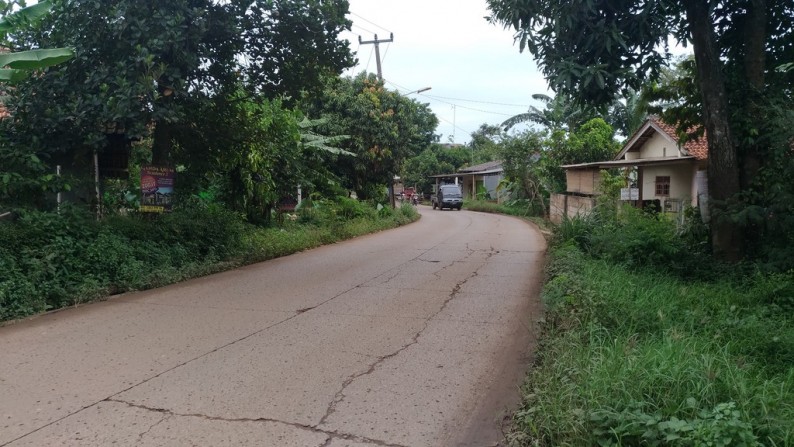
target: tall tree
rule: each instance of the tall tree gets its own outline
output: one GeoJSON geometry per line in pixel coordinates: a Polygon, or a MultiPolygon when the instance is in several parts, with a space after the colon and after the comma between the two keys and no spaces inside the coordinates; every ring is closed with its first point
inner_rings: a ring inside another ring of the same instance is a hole
{"type": "Polygon", "coordinates": [[[500,143],[508,137],[508,133],[499,126],[486,124],[482,124],[476,131],[471,133],[471,140],[467,145],[470,151],[470,158],[467,160],[469,165],[474,165],[485,162],[494,160],[498,158],[497,148],[500,143]]]}
{"type": "Polygon", "coordinates": [[[400,173],[405,160],[418,154],[438,139],[434,133],[438,121],[428,106],[384,88],[383,83],[373,75],[363,73],[354,78],[331,78],[322,96],[307,98],[303,106],[311,116],[321,116],[328,119],[328,123],[323,130],[329,135],[349,135],[349,139],[338,144],[342,148],[357,155],[356,157],[340,158],[336,167],[338,173],[344,177],[347,187],[355,191],[360,198],[376,198],[392,181],[393,176],[400,173]]]}
{"type": "MultiPolygon", "coordinates": [[[[736,80],[730,86],[746,90],[749,85],[758,93],[769,88],[772,71],[776,65],[791,60],[794,10],[789,2],[767,2],[763,0],[742,0],[632,1],[616,3],[604,0],[576,0],[565,2],[546,0],[488,0],[492,21],[515,28],[521,50],[530,49],[554,90],[593,104],[607,104],[624,88],[639,90],[645,81],[657,79],[668,56],[668,37],[672,35],[682,44],[692,44],[697,68],[697,79],[702,101],[702,115],[709,141],[709,192],[711,207],[723,207],[740,192],[740,164],[738,144],[745,139],[745,129],[737,130],[733,117],[749,112],[748,104],[729,98],[728,81],[736,80]]],[[[711,221],[712,246],[718,258],[736,260],[742,256],[743,236],[741,227],[729,218],[716,218],[711,221]]]]}
{"type": "Polygon", "coordinates": [[[19,131],[40,130],[31,139],[34,146],[67,152],[70,158],[80,158],[80,153],[105,148],[108,135],[119,134],[132,139],[153,131],[153,162],[168,163],[178,126],[190,126],[187,110],[205,109],[200,104],[215,96],[232,94],[240,88],[272,99],[281,96],[299,97],[301,92],[318,88],[321,76],[326,73],[337,73],[353,64],[353,57],[337,36],[351,24],[345,17],[348,5],[344,0],[329,2],[317,0],[238,0],[222,2],[207,0],[142,1],[138,0],[54,0],[53,13],[36,32],[17,36],[21,43],[52,46],[67,45],[75,48],[75,58],[64,66],[50,70],[37,80],[36,92],[22,84],[11,102],[19,131]]]}

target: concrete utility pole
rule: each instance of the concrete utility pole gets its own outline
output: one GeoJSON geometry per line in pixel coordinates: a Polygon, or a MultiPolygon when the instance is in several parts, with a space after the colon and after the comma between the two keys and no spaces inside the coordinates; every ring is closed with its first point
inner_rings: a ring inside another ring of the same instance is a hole
{"type": "MultiPolygon", "coordinates": [[[[388,43],[393,42],[393,33],[390,33],[390,38],[386,40],[379,40],[377,34],[374,34],[374,40],[368,41],[362,41],[361,36],[357,37],[360,45],[367,44],[374,44],[375,48],[378,81],[383,81],[380,55],[379,48],[379,43],[388,43]]],[[[394,186],[393,175],[389,175],[393,178],[390,178],[388,189],[389,200],[392,208],[396,207],[394,192],[394,186]]]]}
{"type": "Polygon", "coordinates": [[[393,33],[390,33],[390,38],[386,40],[379,40],[377,34],[374,35],[374,40],[368,41],[362,41],[361,36],[357,37],[360,45],[367,44],[374,44],[375,48],[376,61],[377,69],[377,75],[379,80],[381,81],[383,80],[381,62],[379,48],[379,43],[388,43],[393,42],[393,33]]]}

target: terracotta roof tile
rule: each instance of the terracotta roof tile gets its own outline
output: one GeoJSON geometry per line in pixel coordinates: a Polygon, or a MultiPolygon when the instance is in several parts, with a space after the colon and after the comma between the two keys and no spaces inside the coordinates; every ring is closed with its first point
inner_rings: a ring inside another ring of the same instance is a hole
{"type": "MultiPolygon", "coordinates": [[[[696,139],[689,139],[683,146],[684,150],[690,155],[699,160],[704,160],[708,158],[708,140],[704,130],[704,135],[696,139]]],[[[675,141],[679,142],[677,131],[677,126],[669,124],[663,121],[657,116],[649,116],[649,120],[651,121],[671,138],[675,141]]],[[[698,128],[694,127],[687,130],[687,133],[692,133],[698,128]]]]}

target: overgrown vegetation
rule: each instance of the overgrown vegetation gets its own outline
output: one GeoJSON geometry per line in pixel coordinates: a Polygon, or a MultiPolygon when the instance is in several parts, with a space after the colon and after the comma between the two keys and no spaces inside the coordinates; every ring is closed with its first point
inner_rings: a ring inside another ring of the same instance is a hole
{"type": "Polygon", "coordinates": [[[519,199],[500,204],[492,201],[478,200],[465,200],[463,205],[465,209],[473,211],[502,214],[523,217],[533,217],[542,216],[544,211],[535,204],[528,201],[519,199]]]}
{"type": "Polygon", "coordinates": [[[551,251],[543,297],[547,310],[538,359],[524,386],[524,405],[515,415],[515,431],[508,436],[512,445],[570,446],[591,445],[753,446],[794,444],[794,271],[771,272],[758,265],[722,265],[707,261],[707,236],[698,225],[681,229],[666,218],[623,209],[617,219],[597,212],[590,217],[567,220],[557,228],[551,251]]]}
{"type": "Polygon", "coordinates": [[[151,288],[241,265],[265,260],[414,221],[419,216],[411,205],[394,210],[388,207],[377,208],[343,197],[333,200],[305,201],[294,215],[287,215],[281,226],[261,227],[248,223],[242,214],[234,213],[218,204],[195,201],[155,220],[140,214],[111,217],[98,222],[85,209],[64,206],[59,213],[22,210],[16,222],[0,222],[0,270],[3,274],[0,284],[0,321],[24,317],[47,310],[99,299],[114,293],[151,288]]]}

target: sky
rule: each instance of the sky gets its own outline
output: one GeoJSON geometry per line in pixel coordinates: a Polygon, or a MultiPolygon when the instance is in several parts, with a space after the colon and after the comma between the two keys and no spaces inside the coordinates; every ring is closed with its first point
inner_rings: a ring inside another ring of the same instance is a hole
{"type": "Polygon", "coordinates": [[[428,104],[439,119],[438,133],[442,143],[468,143],[471,134],[483,124],[498,125],[511,116],[528,111],[530,104],[541,109],[543,104],[531,98],[533,94],[541,93],[553,96],[529,53],[520,53],[511,30],[488,23],[484,17],[489,14],[484,0],[349,0],[351,14],[347,17],[353,21],[352,32],[345,32],[340,38],[348,40],[359,61],[357,66],[347,71],[343,75],[353,76],[362,72],[377,73],[373,44],[359,45],[358,40],[371,41],[376,33],[379,40],[388,39],[393,32],[393,42],[380,44],[383,77],[387,88],[406,94],[430,86],[430,91],[409,94],[412,99],[428,104]]]}

